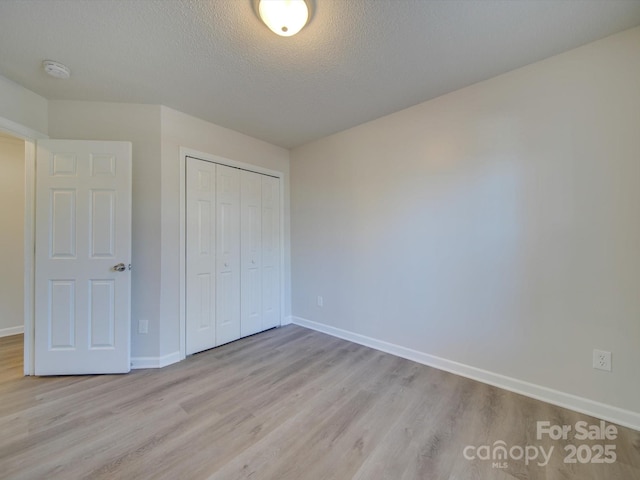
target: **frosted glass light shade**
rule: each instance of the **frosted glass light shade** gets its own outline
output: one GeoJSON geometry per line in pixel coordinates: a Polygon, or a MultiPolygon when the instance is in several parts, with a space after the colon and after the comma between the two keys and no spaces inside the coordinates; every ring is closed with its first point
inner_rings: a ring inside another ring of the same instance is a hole
{"type": "Polygon", "coordinates": [[[292,36],[299,32],[306,24],[309,18],[309,9],[305,0],[259,0],[258,10],[260,17],[270,30],[281,36],[292,36]]]}

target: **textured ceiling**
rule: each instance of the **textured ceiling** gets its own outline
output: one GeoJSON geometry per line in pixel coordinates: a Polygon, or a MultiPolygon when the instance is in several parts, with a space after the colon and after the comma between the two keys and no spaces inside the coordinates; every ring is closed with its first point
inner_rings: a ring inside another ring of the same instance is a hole
{"type": "Polygon", "coordinates": [[[296,146],[421,102],[617,32],[640,24],[640,0],[461,0],[315,0],[316,8],[310,24],[293,38],[277,37],[256,18],[249,0],[0,0],[0,74],[50,99],[70,99],[161,104],[284,147],[296,146]],[[42,59],[60,60],[72,69],[72,79],[64,81],[46,77],[41,67],[42,59]]]}

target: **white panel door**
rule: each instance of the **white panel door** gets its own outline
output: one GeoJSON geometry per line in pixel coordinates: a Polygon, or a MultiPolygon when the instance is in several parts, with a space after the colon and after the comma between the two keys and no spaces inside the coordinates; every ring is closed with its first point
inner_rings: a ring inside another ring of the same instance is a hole
{"type": "Polygon", "coordinates": [[[216,165],[216,255],[217,270],[216,283],[216,346],[238,339],[241,335],[240,316],[240,170],[222,165],[216,165]]]}
{"type": "Polygon", "coordinates": [[[95,373],[122,373],[130,371],[130,277],[129,264],[131,260],[131,142],[40,140],[37,145],[36,192],[35,311],[35,374],[42,375],[88,374],[95,373]]]}
{"type": "Polygon", "coordinates": [[[262,234],[262,328],[264,330],[281,325],[281,312],[280,301],[281,297],[280,258],[280,182],[278,178],[262,175],[261,179],[262,183],[262,220],[261,224],[262,234]]]}
{"type": "Polygon", "coordinates": [[[262,255],[262,224],[261,220],[262,214],[261,204],[262,198],[262,175],[247,171],[241,171],[241,178],[241,310],[241,333],[243,337],[262,331],[262,277],[261,273],[262,255]]]}
{"type": "Polygon", "coordinates": [[[216,346],[215,311],[215,287],[216,283],[215,246],[216,178],[215,164],[187,157],[186,229],[186,353],[190,355],[216,346]]]}

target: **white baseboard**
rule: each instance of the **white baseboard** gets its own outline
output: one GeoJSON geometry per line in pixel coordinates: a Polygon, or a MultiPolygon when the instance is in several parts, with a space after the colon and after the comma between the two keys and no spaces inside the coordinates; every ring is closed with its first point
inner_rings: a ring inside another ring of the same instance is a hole
{"type": "Polygon", "coordinates": [[[560,391],[456,362],[359,334],[302,318],[293,316],[292,323],[378,350],[417,362],[432,367],[501,388],[539,400],[640,431],[640,413],[612,406],[560,391]]]}
{"type": "Polygon", "coordinates": [[[181,359],[179,350],[170,354],[160,357],[131,357],[131,368],[134,369],[161,368],[179,362],[181,359]]]}
{"type": "Polygon", "coordinates": [[[24,327],[22,324],[21,326],[5,328],[4,329],[0,329],[0,337],[12,336],[13,335],[23,334],[24,332],[24,327]]]}
{"type": "Polygon", "coordinates": [[[293,317],[291,316],[286,316],[285,318],[284,316],[281,322],[281,326],[283,326],[288,325],[293,323],[293,317]]]}

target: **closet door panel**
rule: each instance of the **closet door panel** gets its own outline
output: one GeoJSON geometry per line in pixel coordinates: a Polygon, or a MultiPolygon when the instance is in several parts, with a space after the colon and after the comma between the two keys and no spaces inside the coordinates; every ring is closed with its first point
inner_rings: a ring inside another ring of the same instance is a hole
{"type": "Polygon", "coordinates": [[[241,335],[246,336],[254,334],[262,330],[262,281],[261,277],[262,259],[262,222],[261,218],[262,214],[261,205],[262,196],[261,191],[262,186],[261,175],[253,172],[241,171],[241,335]]]}
{"type": "Polygon", "coordinates": [[[216,195],[215,164],[187,157],[187,181],[186,204],[187,211],[186,240],[187,249],[186,256],[186,354],[192,354],[215,346],[215,267],[215,207],[216,195]]]}
{"type": "Polygon", "coordinates": [[[216,345],[220,345],[240,338],[240,204],[240,170],[222,165],[216,165],[216,262],[217,266],[216,287],[216,345]]]}
{"type": "Polygon", "coordinates": [[[280,254],[281,250],[280,239],[280,182],[278,178],[262,175],[261,179],[262,209],[262,270],[261,274],[262,288],[262,329],[264,330],[281,325],[281,309],[280,305],[281,289],[280,254]]]}

